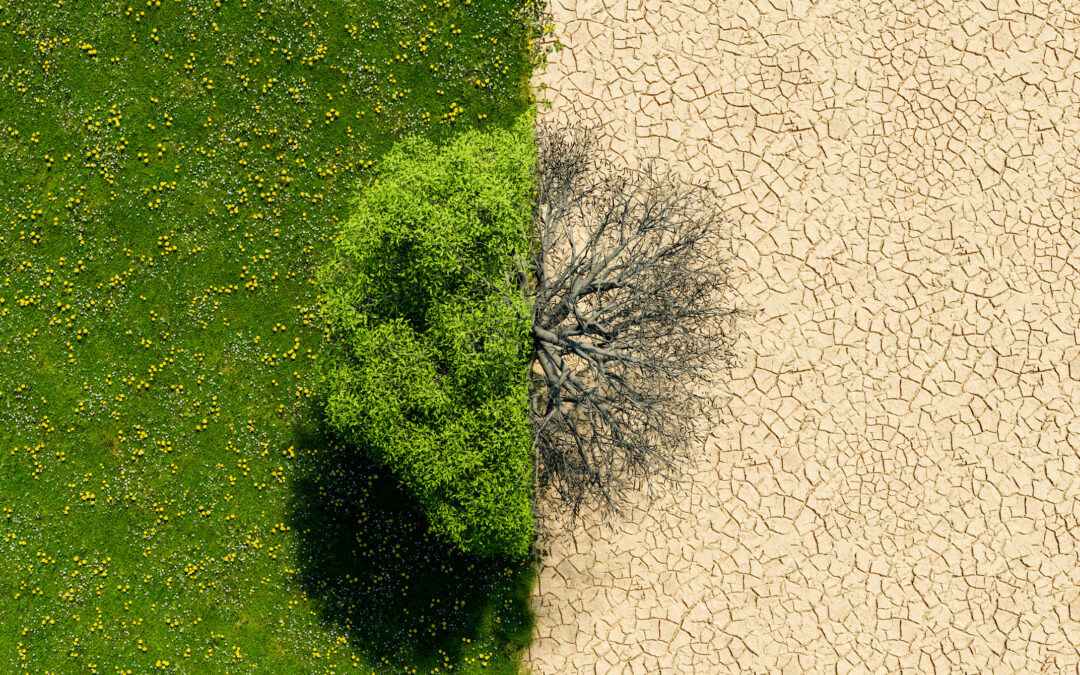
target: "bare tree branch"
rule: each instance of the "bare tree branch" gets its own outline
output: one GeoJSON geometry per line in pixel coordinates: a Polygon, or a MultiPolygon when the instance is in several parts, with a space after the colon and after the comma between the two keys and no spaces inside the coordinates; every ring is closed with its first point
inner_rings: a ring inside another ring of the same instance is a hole
{"type": "Polygon", "coordinates": [[[531,293],[535,368],[530,395],[538,487],[575,520],[587,503],[621,515],[628,491],[646,485],[651,493],[655,479],[675,479],[691,458],[688,442],[695,409],[701,402],[694,386],[711,382],[714,371],[735,365],[735,319],[750,312],[719,304],[727,288],[728,267],[718,255],[723,220],[708,186],[684,186],[672,175],[659,175],[651,161],[638,170],[622,171],[600,164],[596,128],[543,126],[537,128],[538,176],[532,223],[534,247],[528,260],[521,259],[520,284],[531,293]]]}

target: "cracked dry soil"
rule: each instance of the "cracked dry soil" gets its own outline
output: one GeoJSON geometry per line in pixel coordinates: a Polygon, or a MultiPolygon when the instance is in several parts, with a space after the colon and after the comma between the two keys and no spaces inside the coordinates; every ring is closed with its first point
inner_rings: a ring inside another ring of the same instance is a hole
{"type": "Polygon", "coordinates": [[[1080,234],[1076,215],[1080,201],[1080,8],[1071,2],[790,0],[553,0],[551,8],[563,48],[536,77],[553,103],[548,119],[602,121],[606,153],[631,163],[643,155],[658,155],[681,174],[720,188],[733,230],[734,304],[765,309],[743,325],[742,362],[725,388],[721,423],[700,439],[700,462],[680,488],[636,509],[628,522],[585,521],[572,533],[553,536],[535,597],[539,629],[528,660],[535,673],[1000,673],[1080,671],[1080,338],[1080,234]]]}

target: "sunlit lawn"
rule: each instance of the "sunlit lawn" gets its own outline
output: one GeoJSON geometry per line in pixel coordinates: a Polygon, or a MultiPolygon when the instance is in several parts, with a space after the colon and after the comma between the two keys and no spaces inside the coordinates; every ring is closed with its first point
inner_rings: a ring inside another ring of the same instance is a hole
{"type": "Polygon", "coordinates": [[[0,0],[0,418],[0,670],[56,673],[263,672],[516,672],[515,652],[531,638],[528,562],[481,562],[454,555],[425,535],[423,521],[387,473],[365,465],[358,450],[336,445],[323,428],[311,365],[323,337],[311,276],[328,252],[337,221],[348,214],[350,195],[377,174],[380,156],[404,133],[449,134],[470,125],[507,125],[530,104],[528,37],[520,0],[451,0],[443,2],[166,0],[139,3],[0,0]]]}

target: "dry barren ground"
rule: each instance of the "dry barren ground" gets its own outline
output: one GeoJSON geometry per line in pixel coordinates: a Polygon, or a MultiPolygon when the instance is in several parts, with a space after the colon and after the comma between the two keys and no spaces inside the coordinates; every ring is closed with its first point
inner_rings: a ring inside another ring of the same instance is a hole
{"type": "Polygon", "coordinates": [[[612,526],[590,522],[553,538],[537,592],[539,627],[529,660],[536,673],[1066,673],[1080,670],[1080,287],[1080,140],[1080,7],[1070,2],[791,0],[551,0],[558,36],[567,46],[538,77],[553,105],[548,118],[602,120],[607,151],[634,163],[636,153],[661,156],[684,175],[721,187],[734,232],[735,304],[764,310],[743,325],[742,364],[734,373],[720,422],[700,444],[701,462],[682,487],[612,526]]]}

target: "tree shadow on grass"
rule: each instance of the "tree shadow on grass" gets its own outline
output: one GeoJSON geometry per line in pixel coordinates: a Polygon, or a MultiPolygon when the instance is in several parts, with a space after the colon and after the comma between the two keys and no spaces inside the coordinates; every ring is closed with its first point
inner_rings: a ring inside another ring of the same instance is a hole
{"type": "Polygon", "coordinates": [[[424,674],[453,663],[453,672],[471,672],[486,661],[491,663],[483,672],[515,672],[521,650],[531,642],[534,620],[529,601],[535,578],[535,560],[485,559],[460,553],[428,533],[427,523],[414,499],[400,487],[390,471],[367,460],[362,449],[346,446],[325,426],[300,430],[297,480],[293,483],[291,527],[297,535],[297,556],[303,588],[318,605],[323,619],[346,628],[351,644],[365,654],[369,663],[387,665],[400,672],[403,666],[424,674]]]}

